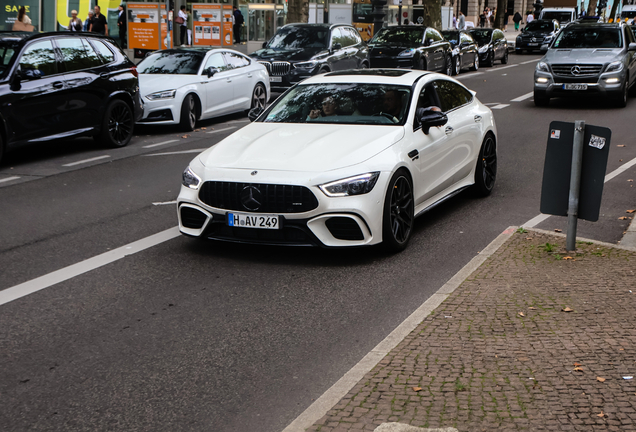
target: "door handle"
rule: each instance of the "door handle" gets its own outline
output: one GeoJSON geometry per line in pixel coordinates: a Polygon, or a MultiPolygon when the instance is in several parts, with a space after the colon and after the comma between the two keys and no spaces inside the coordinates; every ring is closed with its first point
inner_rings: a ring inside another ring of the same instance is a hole
{"type": "Polygon", "coordinates": [[[64,87],[64,83],[60,81],[58,81],[53,83],[52,82],[52,87],[57,88],[55,89],[60,89],[64,87]]]}
{"type": "Polygon", "coordinates": [[[231,83],[233,81],[229,78],[227,78],[227,83],[231,83]]]}
{"type": "Polygon", "coordinates": [[[252,78],[252,74],[250,73],[248,74],[247,75],[248,78],[252,78]]]}
{"type": "Polygon", "coordinates": [[[408,157],[412,159],[413,161],[419,158],[419,153],[417,149],[415,149],[408,153],[408,157]]]}
{"type": "Polygon", "coordinates": [[[448,135],[452,134],[454,130],[451,126],[447,126],[445,129],[446,136],[447,135],[448,135]]]}
{"type": "Polygon", "coordinates": [[[103,72],[105,73],[101,73],[100,76],[99,74],[100,78],[104,79],[108,79],[110,74],[103,72]]]}
{"type": "Polygon", "coordinates": [[[474,121],[477,122],[481,122],[482,118],[480,115],[475,115],[474,117],[474,121]]]}

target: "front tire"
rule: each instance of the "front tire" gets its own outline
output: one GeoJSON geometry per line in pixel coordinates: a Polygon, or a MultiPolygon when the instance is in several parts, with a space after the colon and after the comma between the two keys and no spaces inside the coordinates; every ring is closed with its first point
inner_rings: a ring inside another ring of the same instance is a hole
{"type": "Polygon", "coordinates": [[[461,59],[459,55],[455,58],[454,65],[454,69],[453,74],[458,76],[461,70],[461,59]]]}
{"type": "Polygon", "coordinates": [[[258,107],[264,110],[267,104],[267,100],[266,90],[264,86],[259,82],[254,88],[251,101],[250,110],[258,107]]]}
{"type": "Polygon", "coordinates": [[[502,59],[501,58],[501,62],[502,64],[506,64],[508,63],[508,59],[509,53],[508,55],[507,47],[506,50],[502,59]]]}
{"type": "Polygon", "coordinates": [[[471,68],[472,71],[478,71],[479,67],[479,54],[475,52],[473,65],[471,68]]]}
{"type": "Polygon", "coordinates": [[[97,138],[101,143],[109,147],[124,147],[129,143],[133,135],[134,123],[133,113],[129,105],[123,101],[117,99],[111,101],[106,108],[102,123],[100,135],[97,138]]]}
{"type": "Polygon", "coordinates": [[[411,237],[414,223],[414,210],[413,187],[411,180],[405,169],[399,169],[392,177],[388,185],[383,212],[383,245],[389,252],[398,252],[405,249],[411,237]]]}
{"type": "Polygon", "coordinates": [[[453,64],[451,56],[450,55],[446,57],[445,68],[445,72],[447,76],[452,76],[453,72],[453,64]]]}
{"type": "Polygon", "coordinates": [[[490,51],[489,51],[487,55],[485,62],[484,60],[484,65],[488,67],[492,67],[494,64],[494,52],[490,51]]]}
{"type": "Polygon", "coordinates": [[[180,123],[179,125],[181,130],[186,132],[193,131],[196,125],[197,117],[196,103],[193,94],[188,94],[184,99],[181,109],[180,119],[180,123]]]}
{"type": "Polygon", "coordinates": [[[487,134],[482,144],[480,151],[475,173],[475,183],[473,187],[476,195],[484,197],[490,195],[495,185],[497,170],[497,160],[496,145],[494,137],[490,134],[487,134]]]}

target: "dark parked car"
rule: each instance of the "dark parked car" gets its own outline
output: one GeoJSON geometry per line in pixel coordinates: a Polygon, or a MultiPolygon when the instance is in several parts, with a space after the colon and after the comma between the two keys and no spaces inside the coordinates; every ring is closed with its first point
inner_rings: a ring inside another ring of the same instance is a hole
{"type": "Polygon", "coordinates": [[[515,53],[523,53],[524,50],[530,51],[541,50],[542,45],[550,44],[560,29],[559,23],[555,20],[534,20],[528,24],[516,38],[515,47],[515,53]]]}
{"type": "Polygon", "coordinates": [[[452,54],[453,74],[456,75],[460,73],[461,69],[467,68],[471,68],[471,70],[477,70],[479,66],[479,61],[478,46],[475,40],[467,32],[458,30],[445,30],[441,32],[445,39],[451,44],[452,50],[452,54]]]}
{"type": "Polygon", "coordinates": [[[479,28],[469,30],[469,32],[479,45],[478,49],[480,58],[480,64],[483,66],[492,66],[496,60],[501,60],[502,64],[508,64],[508,48],[507,41],[502,31],[498,29],[493,29],[479,28]]]}
{"type": "Polygon", "coordinates": [[[313,75],[340,70],[364,68],[369,68],[367,47],[354,27],[344,24],[288,24],[278,29],[273,38],[263,44],[263,48],[249,55],[266,66],[270,77],[270,86],[273,91],[281,91],[313,75]]]}
{"type": "Polygon", "coordinates": [[[438,31],[430,27],[418,26],[392,26],[380,29],[369,42],[369,56],[372,68],[405,68],[438,71],[451,75],[453,66],[451,55],[451,46],[438,31]]]}
{"type": "Polygon", "coordinates": [[[132,137],[134,123],[142,114],[136,67],[121,51],[112,39],[91,33],[84,34],[56,32],[39,34],[0,32],[0,160],[4,152],[25,144],[79,136],[93,136],[108,146],[119,147],[126,146],[132,137]]]}

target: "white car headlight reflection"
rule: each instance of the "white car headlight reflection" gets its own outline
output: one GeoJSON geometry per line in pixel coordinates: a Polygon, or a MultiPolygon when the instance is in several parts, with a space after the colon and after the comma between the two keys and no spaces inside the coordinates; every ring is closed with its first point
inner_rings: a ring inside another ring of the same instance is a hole
{"type": "Polygon", "coordinates": [[[372,172],[343,179],[320,185],[318,186],[328,197],[339,197],[365,194],[371,192],[375,185],[379,176],[380,172],[372,172]]]}
{"type": "Polygon", "coordinates": [[[196,190],[200,186],[201,182],[201,178],[193,172],[189,166],[184,170],[182,177],[182,184],[187,187],[196,190]]]}
{"type": "Polygon", "coordinates": [[[167,99],[174,98],[176,93],[176,89],[172,90],[169,90],[153,93],[146,96],[149,100],[167,99]]]}

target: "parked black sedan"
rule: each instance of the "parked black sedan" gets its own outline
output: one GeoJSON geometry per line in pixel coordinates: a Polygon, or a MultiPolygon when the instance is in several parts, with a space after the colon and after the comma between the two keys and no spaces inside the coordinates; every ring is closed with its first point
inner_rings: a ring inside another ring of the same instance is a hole
{"type": "Polygon", "coordinates": [[[418,26],[394,26],[382,28],[369,42],[369,57],[372,68],[408,68],[425,70],[438,71],[451,75],[453,67],[451,53],[451,46],[438,31],[430,27],[418,26]]]}
{"type": "Polygon", "coordinates": [[[517,37],[515,44],[515,52],[519,54],[525,50],[530,51],[537,50],[541,50],[542,45],[551,43],[551,42],[560,29],[559,23],[555,20],[534,20],[527,24],[527,25],[517,37]]]}
{"type": "Polygon", "coordinates": [[[278,29],[273,38],[263,44],[263,48],[249,55],[267,67],[270,78],[270,88],[274,91],[282,91],[303,80],[313,75],[340,70],[364,68],[369,68],[368,49],[355,28],[350,25],[342,24],[288,24],[278,29]]]}
{"type": "Polygon", "coordinates": [[[476,40],[479,46],[478,50],[480,59],[480,64],[484,66],[492,66],[496,60],[501,60],[502,65],[508,63],[508,48],[507,41],[503,32],[498,29],[480,28],[477,28],[469,30],[470,35],[476,40]]]}
{"type": "Polygon", "coordinates": [[[452,54],[453,74],[456,75],[460,73],[461,69],[467,68],[471,68],[471,70],[477,70],[479,67],[479,61],[478,46],[474,39],[467,32],[458,30],[445,30],[441,32],[445,39],[451,44],[452,50],[452,54]]]}

